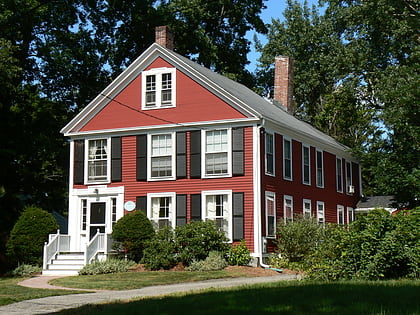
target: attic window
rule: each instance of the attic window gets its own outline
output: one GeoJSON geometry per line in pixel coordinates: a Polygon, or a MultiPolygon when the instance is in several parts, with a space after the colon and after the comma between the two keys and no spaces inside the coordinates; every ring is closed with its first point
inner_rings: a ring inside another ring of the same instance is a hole
{"type": "Polygon", "coordinates": [[[176,68],[157,68],[142,72],[142,109],[152,109],[172,107],[176,107],[175,100],[175,91],[176,68]]]}

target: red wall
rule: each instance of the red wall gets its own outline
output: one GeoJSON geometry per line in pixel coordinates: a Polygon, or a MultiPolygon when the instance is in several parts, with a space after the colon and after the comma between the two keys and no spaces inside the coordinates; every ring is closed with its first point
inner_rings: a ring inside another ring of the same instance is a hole
{"type": "MultiPolygon", "coordinates": [[[[172,122],[177,123],[244,118],[245,116],[213,94],[197,83],[177,69],[176,76],[176,108],[171,108],[148,110],[145,111],[141,110],[141,74],[131,82],[115,97],[115,101],[112,101],[107,105],[91,120],[80,131],[85,131],[157,125],[164,125],[172,122]]],[[[163,67],[174,67],[160,58],[157,58],[147,69],[163,67]]]]}

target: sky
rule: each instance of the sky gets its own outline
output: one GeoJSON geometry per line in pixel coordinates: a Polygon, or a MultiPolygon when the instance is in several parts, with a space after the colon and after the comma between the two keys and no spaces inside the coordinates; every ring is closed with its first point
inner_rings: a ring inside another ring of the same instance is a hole
{"type": "MultiPolygon", "coordinates": [[[[283,20],[283,12],[286,7],[287,0],[269,0],[265,2],[267,8],[262,11],[261,17],[265,24],[271,23],[272,18],[277,19],[283,20]]],[[[247,67],[248,70],[252,72],[255,70],[257,62],[259,55],[255,50],[253,39],[255,32],[253,31],[247,33],[247,39],[251,41],[251,51],[248,55],[248,59],[250,63],[247,67]]],[[[267,41],[264,35],[260,34],[257,34],[258,38],[264,45],[267,41]]],[[[308,6],[316,5],[318,1],[316,0],[307,0],[308,6]]],[[[301,4],[305,0],[298,0],[301,4]]]]}

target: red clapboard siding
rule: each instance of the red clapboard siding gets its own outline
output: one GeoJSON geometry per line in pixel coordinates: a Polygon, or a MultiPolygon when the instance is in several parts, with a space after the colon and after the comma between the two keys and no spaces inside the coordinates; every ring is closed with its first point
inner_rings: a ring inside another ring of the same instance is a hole
{"type": "MultiPolygon", "coordinates": [[[[200,85],[179,70],[176,71],[176,108],[157,109],[141,111],[141,74],[131,82],[115,97],[115,101],[111,101],[82,128],[81,131],[87,131],[157,125],[163,125],[173,123],[180,123],[244,118],[245,116],[200,85]]],[[[160,58],[158,58],[147,68],[174,67],[160,58]]]]}

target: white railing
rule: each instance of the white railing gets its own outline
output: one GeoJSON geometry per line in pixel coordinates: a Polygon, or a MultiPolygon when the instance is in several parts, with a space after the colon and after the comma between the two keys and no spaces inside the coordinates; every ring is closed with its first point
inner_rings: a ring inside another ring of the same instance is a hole
{"type": "Polygon", "coordinates": [[[70,250],[70,235],[60,234],[60,230],[57,230],[57,234],[50,234],[49,237],[49,243],[45,242],[44,244],[43,257],[43,270],[47,269],[47,265],[50,263],[52,258],[57,254],[61,252],[65,252],[70,250]]]}
{"type": "Polygon", "coordinates": [[[85,255],[85,264],[89,264],[99,253],[103,253],[106,256],[111,250],[112,252],[112,245],[113,241],[110,234],[100,233],[98,228],[96,235],[95,233],[95,235],[89,242],[86,246],[85,255]]]}

